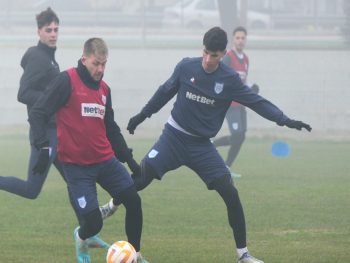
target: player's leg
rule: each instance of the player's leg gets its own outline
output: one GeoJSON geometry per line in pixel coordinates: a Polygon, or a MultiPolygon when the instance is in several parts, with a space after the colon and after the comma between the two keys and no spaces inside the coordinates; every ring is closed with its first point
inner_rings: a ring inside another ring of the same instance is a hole
{"type": "Polygon", "coordinates": [[[74,235],[77,261],[79,262],[87,263],[91,262],[89,252],[89,248],[103,248],[108,249],[109,245],[98,237],[98,234],[102,227],[103,223],[98,205],[96,183],[98,173],[101,168],[100,164],[95,165],[83,166],[75,164],[63,163],[64,175],[65,173],[69,191],[69,196],[74,209],[79,215],[79,227],[75,228],[74,235]]]}
{"type": "MultiPolygon", "coordinates": [[[[244,106],[240,105],[235,107],[231,107],[229,111],[230,114],[227,114],[227,118],[229,125],[230,135],[231,133],[230,142],[230,147],[228,151],[227,157],[225,162],[228,167],[231,167],[237,157],[243,143],[245,139],[245,135],[247,126],[246,115],[246,110],[244,106]]],[[[233,178],[237,178],[241,177],[241,175],[231,171],[231,175],[233,178]]]]}
{"type": "Polygon", "coordinates": [[[105,162],[101,170],[97,181],[101,186],[104,189],[114,198],[120,201],[121,204],[123,204],[126,210],[125,223],[126,234],[128,238],[128,242],[132,244],[137,252],[141,261],[140,245],[141,241],[142,226],[143,220],[142,213],[141,200],[137,192],[134,184],[131,178],[126,169],[116,158],[112,158],[112,159],[105,162]]]}
{"type": "MultiPolygon", "coordinates": [[[[223,136],[218,138],[213,141],[213,143],[215,146],[216,147],[231,145],[231,135],[226,135],[228,136],[223,136]]],[[[232,134],[231,130],[232,112],[232,107],[230,107],[227,112],[225,118],[228,124],[229,129],[231,134],[232,134]]]]}
{"type": "MultiPolygon", "coordinates": [[[[56,151],[54,149],[50,158],[50,163],[47,169],[44,173],[40,174],[34,174],[32,170],[38,159],[39,155],[39,151],[33,146],[31,133],[30,131],[29,139],[31,143],[31,149],[28,167],[27,174],[27,179],[23,180],[15,177],[9,176],[6,177],[0,176],[0,189],[29,199],[36,199],[40,193],[43,185],[46,179],[51,164],[55,158],[56,151]]],[[[54,134],[56,138],[56,128],[48,128],[46,133],[49,139],[54,134]]],[[[50,139],[50,147],[56,149],[56,140],[50,139]]]]}
{"type": "Polygon", "coordinates": [[[228,151],[227,157],[225,162],[228,167],[230,167],[234,162],[237,156],[245,139],[245,131],[235,131],[237,132],[233,132],[230,137],[230,147],[228,151]]]}
{"type": "Polygon", "coordinates": [[[158,173],[155,168],[154,169],[146,156],[141,162],[140,164],[141,170],[140,176],[132,176],[137,191],[140,191],[147,187],[153,180],[154,179],[160,179],[161,177],[158,173]]]}
{"type": "MultiPolygon", "coordinates": [[[[158,178],[159,177],[155,170],[150,165],[144,158],[141,162],[140,166],[141,168],[141,172],[139,176],[132,176],[137,191],[143,190],[145,188],[152,182],[154,178],[158,178]]],[[[100,210],[102,215],[102,218],[105,219],[114,214],[117,210],[122,201],[121,199],[116,197],[117,198],[111,198],[109,202],[104,205],[100,206],[100,210]]]]}
{"type": "MultiPolygon", "coordinates": [[[[160,180],[167,171],[176,169],[185,163],[186,159],[186,152],[183,145],[181,140],[179,140],[183,133],[175,129],[168,124],[166,124],[162,134],[158,140],[143,159],[140,164],[141,168],[140,177],[133,176],[134,183],[138,192],[147,187],[154,179],[160,180]]],[[[118,206],[121,202],[115,197],[112,202],[114,206],[118,206]]]]}
{"type": "Polygon", "coordinates": [[[231,143],[231,136],[229,135],[225,136],[223,136],[218,138],[214,140],[213,139],[213,144],[217,147],[230,145],[231,143]]]}
{"type": "MultiPolygon", "coordinates": [[[[218,153],[214,146],[209,141],[196,144],[191,143],[193,145],[190,149],[190,162],[188,166],[195,171],[206,184],[209,190],[213,189],[217,191],[224,201],[227,209],[229,225],[232,229],[235,242],[240,259],[246,251],[248,252],[246,245],[246,229],[244,213],[237,190],[234,186],[228,170],[222,158],[218,153]]],[[[247,261],[246,262],[257,263],[260,261],[247,261]]]]}
{"type": "Polygon", "coordinates": [[[228,217],[229,223],[232,229],[237,249],[238,261],[240,263],[262,263],[264,262],[255,258],[249,254],[246,242],[246,227],[244,214],[237,189],[231,183],[231,178],[226,175],[218,179],[213,182],[213,188],[217,191],[224,201],[227,208],[228,217]]]}

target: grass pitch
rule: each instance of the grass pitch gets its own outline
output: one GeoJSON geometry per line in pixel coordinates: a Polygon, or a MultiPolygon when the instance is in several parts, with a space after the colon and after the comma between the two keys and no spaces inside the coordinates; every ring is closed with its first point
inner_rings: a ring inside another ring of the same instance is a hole
{"type": "MultiPolygon", "coordinates": [[[[252,139],[248,138],[236,162],[234,170],[244,175],[235,181],[244,207],[247,224],[248,246],[252,254],[268,263],[341,263],[350,261],[350,171],[349,153],[350,142],[329,142],[325,141],[309,142],[289,141],[292,151],[288,158],[274,158],[270,153],[272,140],[252,139]]],[[[140,193],[143,202],[144,224],[142,244],[144,256],[152,263],[231,263],[236,261],[231,229],[228,224],[224,204],[216,192],[208,191],[205,186],[193,172],[185,167],[167,174],[161,182],[156,181],[149,187],[140,193]]],[[[0,191],[0,263],[57,263],[66,263],[75,262],[73,239],[73,230],[77,223],[69,203],[65,184],[55,169],[51,170],[40,196],[35,200],[28,200],[0,191]]],[[[29,151],[27,137],[22,135],[1,135],[0,140],[0,175],[10,175],[25,178],[29,151]]],[[[125,240],[124,223],[125,210],[122,206],[113,217],[106,220],[101,234],[102,238],[111,243],[117,240],[125,240]]],[[[136,159],[140,160],[152,144],[154,140],[129,140],[129,144],[133,147],[136,159]]],[[[91,254],[93,263],[105,262],[105,250],[93,250],[91,254]]],[[[99,189],[99,203],[105,203],[109,198],[105,192],[99,189]]],[[[226,157],[226,148],[220,148],[221,153],[226,157]]]]}

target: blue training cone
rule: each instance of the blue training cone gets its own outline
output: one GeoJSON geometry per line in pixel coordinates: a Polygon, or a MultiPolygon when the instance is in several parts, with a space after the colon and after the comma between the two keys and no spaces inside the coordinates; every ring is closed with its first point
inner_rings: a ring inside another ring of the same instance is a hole
{"type": "Polygon", "coordinates": [[[277,141],[272,144],[271,152],[273,156],[278,157],[288,157],[290,153],[290,148],[288,144],[286,142],[282,141],[277,141]]]}

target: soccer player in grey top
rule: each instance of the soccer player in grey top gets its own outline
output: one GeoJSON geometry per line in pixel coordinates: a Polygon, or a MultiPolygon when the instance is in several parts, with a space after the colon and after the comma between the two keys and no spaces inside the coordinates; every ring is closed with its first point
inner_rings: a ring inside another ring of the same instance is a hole
{"type": "Polygon", "coordinates": [[[307,124],[289,118],[276,106],[256,93],[242,82],[238,74],[232,69],[220,61],[226,52],[227,38],[226,32],[218,27],[214,27],[205,33],[203,40],[203,57],[191,58],[186,58],[179,62],[170,78],[160,86],[153,96],[140,112],[129,120],[127,128],[132,135],[137,126],[148,117],[157,112],[173,97],[177,96],[170,116],[159,139],[141,162],[141,173],[133,178],[136,184],[137,189],[141,190],[151,183],[154,178],[161,179],[166,172],[184,165],[196,172],[210,190],[215,190],[222,198],[227,208],[229,223],[232,229],[236,245],[239,263],[261,263],[262,261],[255,258],[249,254],[246,241],[246,227],[244,213],[237,190],[232,183],[230,173],[224,161],[209,139],[216,135],[223,123],[226,113],[232,101],[238,102],[252,109],[263,117],[280,125],[299,130],[304,129],[311,131],[311,127],[307,124]]]}

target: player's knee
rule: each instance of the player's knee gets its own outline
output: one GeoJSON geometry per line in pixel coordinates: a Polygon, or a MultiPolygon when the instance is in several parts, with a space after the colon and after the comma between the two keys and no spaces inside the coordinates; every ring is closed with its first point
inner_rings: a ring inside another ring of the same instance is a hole
{"type": "Polygon", "coordinates": [[[137,192],[135,188],[135,186],[131,186],[119,194],[119,198],[122,203],[129,212],[135,211],[133,212],[135,213],[140,213],[141,209],[141,199],[137,192]]]}
{"type": "Polygon", "coordinates": [[[215,190],[217,191],[227,204],[231,204],[239,200],[239,195],[237,190],[232,183],[232,181],[231,177],[225,174],[214,181],[212,185],[215,190]]]}
{"type": "Polygon", "coordinates": [[[133,178],[137,191],[143,190],[145,188],[152,182],[154,178],[160,178],[158,174],[155,169],[151,166],[147,160],[148,159],[143,159],[141,162],[140,167],[141,165],[141,172],[140,176],[134,177],[133,178]]]}
{"type": "Polygon", "coordinates": [[[82,221],[81,228],[79,232],[80,238],[85,239],[91,237],[99,233],[101,230],[103,226],[103,222],[99,208],[97,208],[82,217],[82,221]]]}
{"type": "Polygon", "coordinates": [[[28,186],[26,189],[26,192],[25,197],[32,200],[38,199],[36,198],[38,197],[40,193],[42,188],[41,187],[39,188],[35,186],[29,185],[28,186]]]}

